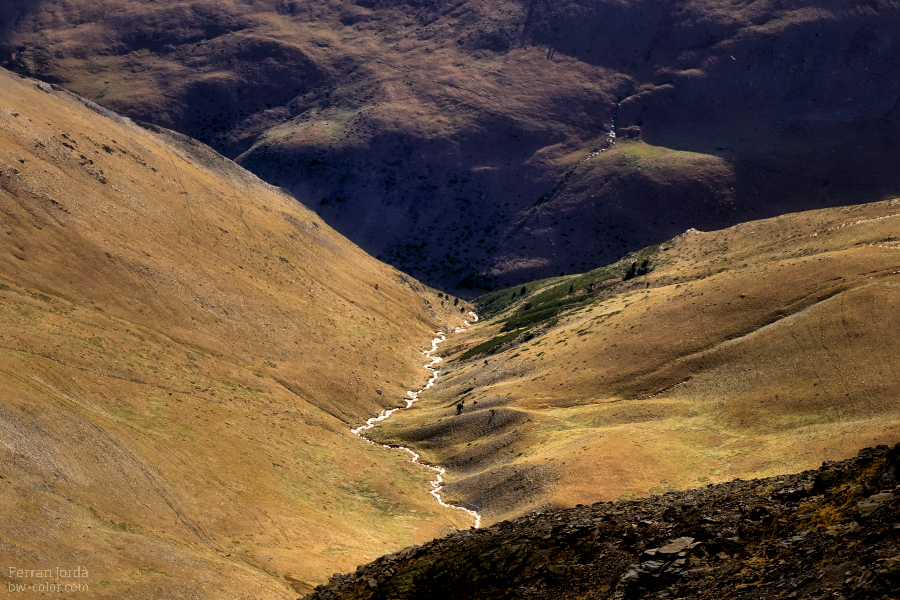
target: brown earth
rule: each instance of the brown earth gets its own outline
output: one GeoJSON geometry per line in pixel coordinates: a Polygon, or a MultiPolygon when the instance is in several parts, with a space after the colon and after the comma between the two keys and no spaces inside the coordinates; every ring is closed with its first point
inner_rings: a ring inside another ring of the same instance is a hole
{"type": "Polygon", "coordinates": [[[800,471],[824,461],[845,459],[865,444],[894,443],[900,438],[900,352],[897,335],[900,288],[900,200],[797,213],[711,232],[692,231],[613,265],[587,274],[554,278],[489,294],[478,300],[483,319],[443,348],[442,375],[415,408],[372,430],[376,440],[413,445],[426,459],[449,467],[447,500],[481,512],[487,524],[537,508],[630,498],[734,478],[762,477],[800,471]],[[629,264],[648,260],[649,273],[622,281],[629,264]]]}
{"type": "Polygon", "coordinates": [[[0,62],[9,68],[47,78],[130,116],[170,127],[208,143],[276,185],[283,186],[360,246],[423,280],[451,288],[502,286],[593,268],[694,227],[705,230],[803,209],[880,200],[900,192],[897,168],[900,84],[894,66],[900,62],[900,7],[885,0],[850,5],[830,0],[682,1],[542,0],[468,1],[338,0],[182,0],[157,4],[129,0],[11,0],[0,9],[0,62]],[[609,145],[611,129],[620,141],[608,152],[594,154],[609,145]]]}
{"type": "Polygon", "coordinates": [[[471,523],[460,511],[441,509],[427,492],[432,473],[398,454],[367,443],[349,433],[349,427],[393,405],[428,378],[423,354],[437,328],[461,324],[460,309],[417,282],[370,257],[291,198],[197,142],[158,128],[144,128],[61,90],[0,70],[0,495],[0,585],[47,583],[6,570],[85,568],[90,593],[70,597],[113,598],[289,598],[311,589],[333,572],[471,523]]]}

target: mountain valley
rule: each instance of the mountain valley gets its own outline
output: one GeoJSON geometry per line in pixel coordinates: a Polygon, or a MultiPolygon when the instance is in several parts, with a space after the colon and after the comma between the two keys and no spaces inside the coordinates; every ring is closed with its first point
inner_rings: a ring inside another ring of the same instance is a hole
{"type": "Polygon", "coordinates": [[[55,591],[45,569],[86,570],[70,598],[611,598],[891,598],[898,585],[900,390],[900,77],[900,6],[895,2],[652,0],[220,0],[11,0],[0,5],[0,400],[0,586],[29,598],[55,591]]]}

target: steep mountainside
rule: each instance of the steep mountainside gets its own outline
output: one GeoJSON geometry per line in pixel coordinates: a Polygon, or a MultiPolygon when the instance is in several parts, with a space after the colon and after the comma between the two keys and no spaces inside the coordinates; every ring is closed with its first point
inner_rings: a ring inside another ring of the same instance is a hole
{"type": "Polygon", "coordinates": [[[900,6],[887,0],[848,4],[831,0],[680,1],[634,0],[442,0],[434,3],[415,0],[180,0],[158,4],[131,0],[10,0],[0,7],[0,61],[9,68],[45,77],[130,116],[164,125],[203,140],[272,183],[283,186],[362,247],[423,280],[452,287],[509,285],[567,272],[588,270],[694,227],[706,230],[796,210],[878,200],[900,191],[897,168],[900,83],[895,67],[900,61],[900,6]]]}
{"type": "Polygon", "coordinates": [[[536,508],[613,500],[694,487],[705,482],[785,474],[813,467],[823,460],[842,460],[866,444],[895,443],[900,437],[900,340],[894,333],[900,325],[900,199],[852,207],[795,213],[712,232],[692,231],[604,268],[580,275],[555,278],[488,294],[478,301],[482,318],[477,325],[440,349],[445,357],[440,378],[416,408],[376,428],[372,435],[385,442],[412,445],[430,461],[449,467],[449,497],[483,514],[486,524],[536,508]]]}
{"type": "Polygon", "coordinates": [[[820,469],[795,475],[726,483],[634,501],[601,504],[528,516],[497,524],[489,529],[465,532],[387,556],[348,575],[337,576],[305,599],[320,600],[339,598],[346,600],[444,598],[454,600],[492,598],[672,599],[729,598],[737,599],[828,598],[891,600],[900,588],[900,478],[900,447],[864,448],[854,460],[824,463],[820,469]]]}
{"type": "Polygon", "coordinates": [[[288,598],[309,590],[332,572],[471,522],[461,511],[441,509],[427,492],[431,473],[395,453],[358,440],[348,429],[399,400],[427,379],[420,350],[428,347],[435,329],[461,324],[459,308],[360,250],[289,197],[197,142],[157,128],[146,129],[58,89],[0,70],[0,450],[0,561],[2,586],[47,583],[6,570],[86,568],[88,584],[91,598],[288,598]]]}

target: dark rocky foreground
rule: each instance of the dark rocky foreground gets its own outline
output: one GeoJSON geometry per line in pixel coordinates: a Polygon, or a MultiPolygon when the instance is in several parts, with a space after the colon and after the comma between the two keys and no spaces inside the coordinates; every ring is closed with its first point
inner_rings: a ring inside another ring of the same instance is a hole
{"type": "Polygon", "coordinates": [[[627,502],[603,503],[518,518],[481,530],[469,530],[385,556],[349,575],[338,575],[305,599],[474,598],[721,598],[900,599],[900,445],[863,449],[855,459],[826,463],[818,470],[752,481],[741,480],[627,502]]]}

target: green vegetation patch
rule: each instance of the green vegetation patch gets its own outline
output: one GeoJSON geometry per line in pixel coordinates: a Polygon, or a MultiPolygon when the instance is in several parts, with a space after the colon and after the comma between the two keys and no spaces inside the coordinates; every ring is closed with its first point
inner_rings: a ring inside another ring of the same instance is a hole
{"type": "Polygon", "coordinates": [[[478,309],[487,317],[498,314],[517,302],[524,303],[510,316],[506,319],[501,330],[505,332],[520,329],[528,329],[541,325],[549,325],[550,321],[566,311],[601,301],[610,296],[610,289],[617,282],[643,276],[653,268],[653,261],[661,250],[661,245],[648,247],[613,264],[580,275],[564,276],[537,282],[484,295],[477,300],[478,309]]]}
{"type": "Polygon", "coordinates": [[[483,295],[476,300],[477,312],[484,318],[490,318],[503,312],[526,297],[531,295],[540,290],[546,288],[566,279],[565,277],[556,277],[547,279],[535,281],[523,286],[508,288],[483,295]]]}
{"type": "Polygon", "coordinates": [[[492,354],[503,345],[519,336],[522,332],[517,330],[503,335],[498,336],[475,346],[460,355],[459,360],[466,360],[475,356],[486,353],[492,354]]]}
{"type": "Polygon", "coordinates": [[[528,303],[519,311],[504,322],[501,331],[528,329],[541,325],[552,326],[559,314],[566,310],[592,302],[595,298],[585,297],[578,298],[565,298],[552,302],[548,302],[535,306],[528,303]]]}
{"type": "Polygon", "coordinates": [[[665,246],[656,245],[648,247],[613,264],[579,275],[563,276],[537,281],[524,285],[488,293],[477,299],[476,306],[484,318],[500,315],[515,305],[520,304],[517,310],[506,318],[501,328],[502,334],[471,348],[459,356],[457,360],[466,360],[485,353],[494,353],[502,346],[535,327],[549,327],[555,325],[562,314],[598,303],[610,297],[616,283],[644,276],[652,269],[655,258],[665,246]]]}
{"type": "MultiPolygon", "coordinates": [[[[475,300],[479,312],[485,318],[499,315],[516,305],[520,305],[512,314],[506,317],[500,330],[502,334],[467,350],[459,356],[457,360],[466,360],[485,353],[493,354],[505,344],[536,327],[551,327],[556,324],[562,314],[602,302],[613,295],[613,287],[620,282],[642,277],[653,270],[654,259],[665,246],[661,244],[648,247],[624,258],[618,262],[578,275],[554,277],[486,294],[475,300]]],[[[665,244],[671,247],[671,241],[665,244]]]]}

